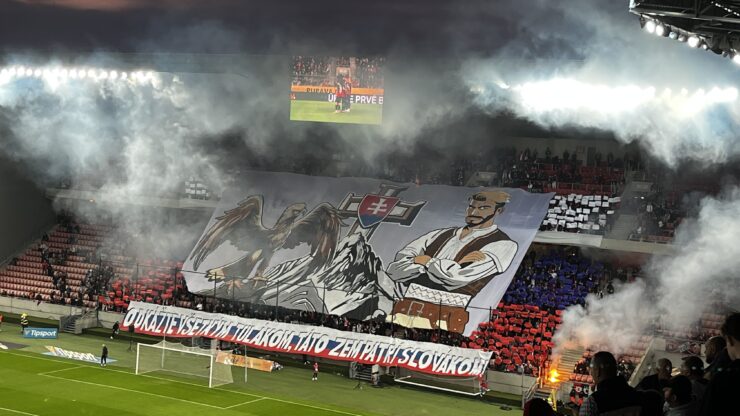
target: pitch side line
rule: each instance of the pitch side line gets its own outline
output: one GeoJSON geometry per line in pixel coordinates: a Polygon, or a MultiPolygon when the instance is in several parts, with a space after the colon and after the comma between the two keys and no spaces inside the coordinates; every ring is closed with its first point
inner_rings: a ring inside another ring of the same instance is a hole
{"type": "Polygon", "coordinates": [[[35,414],[22,411],[1,407],[0,406],[0,410],[2,410],[14,413],[31,416],[40,416],[35,414]]]}
{"type": "MultiPolygon", "coordinates": [[[[352,416],[363,416],[359,414],[332,409],[281,399],[265,396],[261,396],[244,392],[218,388],[214,388],[211,390],[217,390],[222,392],[226,392],[254,397],[257,397],[293,405],[306,407],[314,409],[352,416]]],[[[11,352],[7,351],[3,353],[22,357],[59,363],[71,365],[73,363],[68,363],[64,361],[11,352]]],[[[206,386],[172,379],[163,378],[144,374],[139,376],[141,376],[177,383],[195,386],[202,388],[207,388],[206,386]]],[[[116,370],[106,367],[105,369],[101,368],[94,364],[81,366],[84,368],[93,368],[108,371],[113,371],[132,375],[136,375],[135,373],[128,371],[120,370],[116,370]]]]}

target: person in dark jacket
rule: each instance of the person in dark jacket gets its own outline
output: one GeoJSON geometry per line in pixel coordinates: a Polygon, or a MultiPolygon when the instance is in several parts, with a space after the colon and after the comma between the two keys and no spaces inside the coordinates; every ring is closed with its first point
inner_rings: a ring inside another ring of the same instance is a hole
{"type": "Polygon", "coordinates": [[[692,393],[695,399],[700,403],[709,381],[704,378],[704,369],[703,362],[699,356],[689,356],[688,357],[684,357],[680,369],[681,374],[688,377],[692,385],[692,393]]]}
{"type": "Polygon", "coordinates": [[[654,400],[649,400],[645,393],[640,392],[628,385],[625,379],[617,374],[617,361],[611,353],[604,351],[600,351],[593,356],[589,369],[590,374],[596,384],[596,391],[585,400],[579,411],[579,416],[595,416],[605,413],[619,411],[625,414],[637,414],[644,416],[661,415],[661,409],[654,400]]]}
{"type": "Polygon", "coordinates": [[[726,415],[733,415],[740,414],[740,403],[737,398],[740,391],[740,313],[735,313],[727,317],[721,329],[722,335],[727,342],[726,351],[731,361],[727,366],[718,368],[706,389],[700,412],[701,416],[726,415]]]}
{"type": "Polygon", "coordinates": [[[678,375],[669,380],[665,389],[664,395],[666,406],[665,416],[697,416],[697,403],[694,399],[692,392],[692,384],[690,379],[686,376],[682,375],[678,375]]]}
{"type": "Polygon", "coordinates": [[[119,327],[120,329],[119,323],[117,320],[113,325],[111,334],[110,339],[114,339],[114,335],[115,337],[119,332],[119,327]]]}
{"type": "Polygon", "coordinates": [[[720,336],[715,336],[706,341],[705,347],[705,358],[708,365],[705,369],[705,378],[709,380],[714,374],[717,368],[729,362],[729,357],[727,357],[726,346],[726,342],[724,338],[720,336]]]}
{"type": "Polygon", "coordinates": [[[107,366],[108,349],[106,345],[104,343],[102,346],[101,358],[100,363],[101,367],[103,367],[107,366]]]}
{"type": "Polygon", "coordinates": [[[667,387],[668,382],[671,378],[671,373],[673,368],[671,361],[665,358],[662,358],[657,361],[656,373],[648,376],[644,377],[636,387],[639,390],[652,390],[660,392],[663,392],[663,389],[667,387]]]}

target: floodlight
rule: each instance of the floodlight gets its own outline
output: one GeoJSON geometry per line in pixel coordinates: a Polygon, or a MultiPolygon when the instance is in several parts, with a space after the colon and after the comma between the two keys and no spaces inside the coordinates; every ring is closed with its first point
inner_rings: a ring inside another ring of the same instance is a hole
{"type": "Polygon", "coordinates": [[[645,24],[644,29],[649,33],[655,33],[656,28],[656,24],[655,21],[651,20],[648,20],[645,24]]]}
{"type": "Polygon", "coordinates": [[[692,35],[692,36],[688,38],[687,43],[689,47],[694,48],[698,47],[701,41],[700,38],[694,35],[692,35]]]}
{"type": "Polygon", "coordinates": [[[655,29],[655,34],[658,36],[663,36],[667,35],[667,30],[666,26],[661,23],[662,24],[658,24],[655,29]]]}

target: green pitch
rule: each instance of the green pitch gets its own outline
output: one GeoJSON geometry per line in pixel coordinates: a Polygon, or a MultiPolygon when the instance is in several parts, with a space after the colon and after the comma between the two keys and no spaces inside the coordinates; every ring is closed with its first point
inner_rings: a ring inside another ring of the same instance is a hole
{"type": "Polygon", "coordinates": [[[21,350],[0,350],[0,416],[104,415],[113,416],[202,415],[206,414],[275,416],[292,415],[362,416],[377,415],[419,416],[424,415],[517,415],[521,410],[503,411],[498,406],[467,398],[395,387],[355,389],[357,382],[338,375],[321,373],[318,382],[311,382],[311,370],[287,367],[283,370],[271,373],[252,371],[248,372],[248,383],[243,383],[243,373],[234,369],[234,384],[208,389],[205,382],[195,378],[178,378],[155,373],[136,376],[133,372],[135,353],[127,351],[128,342],[95,337],[63,334],[56,340],[37,340],[23,339],[18,326],[3,324],[0,341],[29,345],[21,350]],[[104,368],[94,364],[42,355],[45,344],[79,352],[89,352],[99,355],[102,343],[106,343],[110,351],[109,357],[119,361],[104,368]]]}
{"type": "Polygon", "coordinates": [[[292,100],[291,105],[290,119],[296,121],[312,121],[338,123],[371,124],[381,124],[382,120],[382,106],[373,104],[352,104],[350,113],[335,113],[335,104],[323,101],[314,101],[292,100]]]}

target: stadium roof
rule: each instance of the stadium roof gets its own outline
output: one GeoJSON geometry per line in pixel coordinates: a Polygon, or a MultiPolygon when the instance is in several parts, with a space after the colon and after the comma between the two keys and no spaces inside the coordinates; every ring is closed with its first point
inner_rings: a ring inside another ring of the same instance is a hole
{"type": "MultiPolygon", "coordinates": [[[[677,34],[676,38],[681,39],[680,34],[686,35],[683,39],[695,34],[706,44],[706,48],[716,53],[734,56],[740,49],[740,1],[736,0],[651,0],[647,1],[631,0],[630,7],[631,12],[638,15],[651,18],[658,22],[669,26],[669,30],[664,31],[662,36],[668,36],[672,31],[677,34]]],[[[643,26],[645,22],[643,18],[643,26]]]]}

